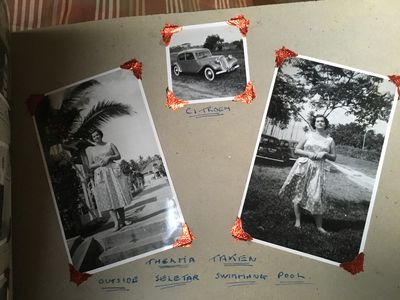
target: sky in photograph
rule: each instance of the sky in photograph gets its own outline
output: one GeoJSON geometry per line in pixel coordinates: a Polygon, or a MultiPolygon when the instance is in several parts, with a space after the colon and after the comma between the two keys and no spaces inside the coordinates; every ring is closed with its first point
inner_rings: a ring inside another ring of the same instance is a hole
{"type": "MultiPolygon", "coordinates": [[[[282,130],[278,130],[279,132],[279,138],[292,139],[298,139],[303,137],[304,135],[302,128],[308,124],[302,120],[298,122],[291,121],[286,129],[282,130]]],[[[355,121],[355,117],[352,115],[346,115],[345,110],[340,108],[333,111],[328,117],[330,124],[345,124],[350,123],[355,121]]],[[[386,136],[387,127],[388,123],[380,120],[378,120],[374,126],[369,126],[367,130],[374,130],[375,134],[380,133],[386,136]]],[[[381,93],[390,92],[394,96],[395,91],[395,87],[392,83],[385,79],[380,85],[379,89],[381,93]]],[[[285,64],[281,69],[287,74],[292,75],[296,73],[296,69],[290,64],[285,64]]],[[[307,117],[308,113],[313,109],[309,106],[305,105],[302,112],[302,116],[307,117]]],[[[322,111],[315,113],[322,113],[322,111]]]]}
{"type": "MultiPolygon", "coordinates": [[[[160,154],[155,137],[139,86],[138,82],[130,70],[117,70],[95,78],[101,85],[94,88],[81,103],[83,108],[82,115],[86,115],[92,107],[102,100],[110,100],[114,102],[126,104],[131,106],[132,111],[131,115],[112,118],[109,122],[101,128],[104,134],[103,140],[114,144],[119,150],[122,159],[128,160],[132,159],[137,160],[140,154],[145,158],[149,155],[160,154]]],[[[52,107],[59,108],[66,89],[57,91],[52,97],[52,107]]]]}
{"type": "Polygon", "coordinates": [[[189,43],[192,45],[203,45],[208,35],[213,35],[217,34],[226,42],[232,42],[236,40],[241,40],[242,38],[241,34],[237,27],[223,23],[218,23],[218,26],[214,25],[203,25],[192,29],[188,27],[184,27],[183,30],[173,35],[171,41],[170,45],[171,47],[183,44],[184,43],[189,43]]]}

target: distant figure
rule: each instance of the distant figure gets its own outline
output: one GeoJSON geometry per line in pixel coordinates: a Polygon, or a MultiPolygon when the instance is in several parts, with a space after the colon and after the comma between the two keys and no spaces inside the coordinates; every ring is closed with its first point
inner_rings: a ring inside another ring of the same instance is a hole
{"type": "Polygon", "coordinates": [[[93,171],[94,175],[94,194],[99,211],[109,211],[111,217],[114,222],[114,226],[113,231],[117,231],[124,226],[132,224],[132,221],[126,221],[124,208],[128,203],[126,196],[130,191],[124,191],[119,180],[122,174],[120,167],[114,162],[122,157],[114,144],[102,141],[103,133],[97,129],[91,133],[91,138],[96,145],[87,148],[86,151],[89,163],[89,169],[93,171]]]}
{"type": "Polygon", "coordinates": [[[336,161],[336,155],[335,144],[332,138],[328,135],[326,130],[329,125],[327,118],[322,115],[315,115],[311,121],[311,126],[315,131],[307,134],[304,139],[300,141],[295,150],[295,153],[300,156],[296,161],[292,168],[279,193],[279,198],[286,198],[292,201],[294,206],[295,220],[295,228],[301,228],[301,216],[300,207],[310,212],[314,217],[318,231],[324,234],[329,234],[322,226],[322,216],[326,210],[325,183],[326,185],[325,164],[325,160],[328,159],[332,161],[336,161]]]}

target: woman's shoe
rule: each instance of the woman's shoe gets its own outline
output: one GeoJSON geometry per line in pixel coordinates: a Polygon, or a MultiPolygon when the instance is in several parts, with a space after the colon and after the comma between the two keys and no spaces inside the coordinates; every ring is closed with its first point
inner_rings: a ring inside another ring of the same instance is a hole
{"type": "Polygon", "coordinates": [[[131,225],[132,223],[133,225],[133,222],[129,220],[125,220],[124,222],[120,222],[120,226],[121,228],[127,226],[131,225]]]}
{"type": "Polygon", "coordinates": [[[119,228],[120,230],[122,226],[120,224],[117,224],[113,227],[112,231],[115,232],[119,230],[119,228]]]}

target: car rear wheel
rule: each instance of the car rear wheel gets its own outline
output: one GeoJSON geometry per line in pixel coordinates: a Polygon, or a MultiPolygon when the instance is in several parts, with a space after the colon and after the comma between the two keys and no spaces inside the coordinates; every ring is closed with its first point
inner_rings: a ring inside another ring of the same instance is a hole
{"type": "Polygon", "coordinates": [[[210,67],[206,67],[204,70],[204,74],[205,78],[209,81],[213,81],[215,77],[215,71],[210,67]]]}
{"type": "Polygon", "coordinates": [[[179,76],[180,75],[180,71],[178,66],[176,65],[173,66],[173,71],[176,76],[179,76]]]}

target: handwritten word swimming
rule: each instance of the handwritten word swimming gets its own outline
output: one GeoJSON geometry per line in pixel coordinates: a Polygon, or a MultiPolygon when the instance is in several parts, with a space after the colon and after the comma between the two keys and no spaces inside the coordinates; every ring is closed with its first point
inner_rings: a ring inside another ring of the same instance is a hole
{"type": "Polygon", "coordinates": [[[249,274],[225,273],[218,273],[220,272],[216,273],[214,279],[234,279],[238,280],[245,279],[252,279],[263,280],[267,280],[268,276],[269,275],[259,273],[261,274],[252,273],[254,274],[248,273],[249,274]]]}
{"type": "Polygon", "coordinates": [[[256,257],[244,255],[239,255],[235,253],[235,254],[232,255],[218,254],[210,258],[209,260],[215,263],[249,263],[256,262],[256,257]]]}

